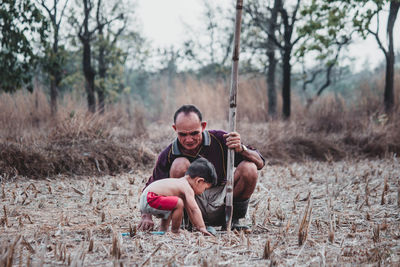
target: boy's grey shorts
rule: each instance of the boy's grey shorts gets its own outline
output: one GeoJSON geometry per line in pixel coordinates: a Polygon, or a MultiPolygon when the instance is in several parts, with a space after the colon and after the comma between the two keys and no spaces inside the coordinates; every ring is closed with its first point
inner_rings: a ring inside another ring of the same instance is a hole
{"type": "Polygon", "coordinates": [[[149,213],[159,218],[166,219],[170,216],[171,212],[170,210],[160,210],[152,207],[148,204],[147,199],[147,195],[148,191],[146,190],[144,190],[140,197],[140,201],[139,206],[141,212],[144,213],[149,213]]]}
{"type": "Polygon", "coordinates": [[[204,221],[206,225],[212,225],[217,226],[221,225],[225,223],[225,205],[226,189],[226,185],[222,185],[218,186],[205,190],[201,195],[196,195],[196,201],[202,213],[204,221]]]}

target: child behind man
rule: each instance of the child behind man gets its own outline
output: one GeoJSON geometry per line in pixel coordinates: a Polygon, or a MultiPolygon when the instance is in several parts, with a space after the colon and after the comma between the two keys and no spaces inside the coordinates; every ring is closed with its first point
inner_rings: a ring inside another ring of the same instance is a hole
{"type": "Polygon", "coordinates": [[[184,177],[180,178],[168,178],[156,181],[150,184],[143,192],[140,198],[140,210],[144,213],[149,213],[157,217],[162,218],[160,231],[167,231],[172,220],[171,231],[175,233],[179,233],[183,215],[183,209],[185,208],[192,223],[199,231],[206,235],[211,235],[207,230],[200,210],[195,200],[195,195],[201,194],[207,189],[217,184],[217,178],[214,166],[206,158],[200,158],[191,163],[184,177]]]}

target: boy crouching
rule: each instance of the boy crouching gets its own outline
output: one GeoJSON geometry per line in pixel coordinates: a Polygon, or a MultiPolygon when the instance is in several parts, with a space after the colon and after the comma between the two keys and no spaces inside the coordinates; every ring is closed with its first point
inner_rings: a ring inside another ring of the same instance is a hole
{"type": "Polygon", "coordinates": [[[171,231],[175,233],[179,233],[183,215],[183,209],[185,208],[190,220],[195,228],[205,235],[211,235],[207,230],[200,210],[195,200],[195,195],[201,194],[207,189],[217,184],[217,178],[214,166],[206,158],[200,158],[191,163],[184,177],[178,178],[168,178],[156,181],[147,186],[140,197],[140,210],[144,213],[149,213],[157,217],[162,218],[160,227],[160,231],[167,231],[172,220],[171,231]]]}

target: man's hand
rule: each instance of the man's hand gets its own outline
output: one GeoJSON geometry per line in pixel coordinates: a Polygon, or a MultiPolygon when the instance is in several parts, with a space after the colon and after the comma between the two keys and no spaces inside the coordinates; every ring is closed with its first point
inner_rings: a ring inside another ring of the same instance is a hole
{"type": "Polygon", "coordinates": [[[240,134],[236,132],[232,132],[224,135],[224,138],[226,138],[226,144],[228,148],[233,149],[234,149],[237,154],[243,150],[242,147],[241,141],[240,134]]]}
{"type": "Polygon", "coordinates": [[[141,217],[141,221],[139,222],[138,229],[144,231],[148,231],[153,230],[154,224],[153,219],[152,221],[152,216],[151,214],[143,213],[141,217]]]}

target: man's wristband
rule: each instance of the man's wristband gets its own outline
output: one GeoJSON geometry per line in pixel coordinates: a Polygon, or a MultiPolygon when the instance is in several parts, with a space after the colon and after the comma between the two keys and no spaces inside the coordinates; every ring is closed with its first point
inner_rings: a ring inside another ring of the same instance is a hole
{"type": "Polygon", "coordinates": [[[242,149],[240,153],[247,151],[248,149],[245,145],[241,144],[241,147],[242,149]]]}

